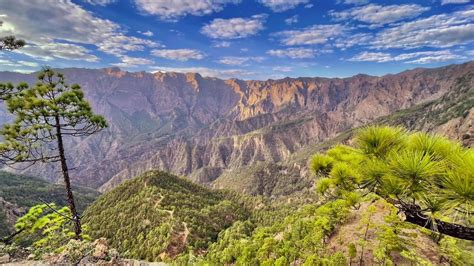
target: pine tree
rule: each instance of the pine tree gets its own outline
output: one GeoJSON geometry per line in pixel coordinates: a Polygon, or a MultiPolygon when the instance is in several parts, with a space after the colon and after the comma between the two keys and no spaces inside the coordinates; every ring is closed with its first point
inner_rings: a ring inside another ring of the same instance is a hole
{"type": "Polygon", "coordinates": [[[8,111],[14,116],[14,122],[4,125],[0,132],[4,142],[0,144],[0,160],[7,165],[22,163],[27,167],[40,162],[60,162],[70,211],[72,215],[71,219],[74,223],[76,238],[81,239],[81,223],[72,192],[64,144],[64,137],[84,137],[94,134],[107,126],[105,119],[101,116],[94,114],[90,105],[84,97],[84,93],[79,85],[67,85],[64,76],[60,73],[55,73],[51,68],[44,68],[38,76],[38,83],[30,88],[28,84],[22,83],[15,87],[11,84],[0,84],[0,97],[6,103],[8,111]]]}
{"type": "Polygon", "coordinates": [[[474,240],[474,230],[469,222],[474,211],[474,151],[457,143],[440,136],[423,133],[411,133],[400,127],[376,126],[371,126],[359,130],[355,137],[355,148],[337,146],[331,149],[325,154],[317,154],[312,161],[312,171],[321,178],[316,187],[317,192],[327,197],[336,197],[342,196],[351,202],[357,203],[358,195],[352,192],[359,192],[364,193],[371,192],[378,195],[395,206],[399,211],[405,215],[407,222],[421,226],[440,234],[444,234],[461,239],[474,240]]]}
{"type": "MultiPolygon", "coordinates": [[[[0,51],[5,50],[13,50],[18,49],[22,47],[26,44],[24,40],[16,39],[16,37],[14,36],[8,36],[4,37],[0,37],[0,51]]],[[[3,21],[0,21],[0,28],[3,24],[3,21]]]]}

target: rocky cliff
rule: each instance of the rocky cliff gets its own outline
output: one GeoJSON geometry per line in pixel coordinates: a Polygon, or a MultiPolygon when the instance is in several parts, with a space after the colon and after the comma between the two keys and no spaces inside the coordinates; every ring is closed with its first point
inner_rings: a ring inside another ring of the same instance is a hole
{"type": "MultiPolygon", "coordinates": [[[[382,77],[359,75],[349,78],[303,78],[260,81],[224,80],[203,77],[197,74],[126,72],[116,68],[94,70],[86,69],[61,69],[68,81],[82,85],[96,112],[105,116],[111,127],[97,135],[69,142],[69,162],[74,169],[73,178],[76,183],[106,190],[147,170],[157,168],[180,175],[187,175],[197,182],[209,184],[232,169],[237,169],[263,161],[272,163],[286,160],[295,152],[333,137],[350,128],[359,126],[402,109],[438,99],[450,91],[458,78],[474,73],[474,62],[434,69],[416,69],[382,77]]],[[[34,75],[0,72],[0,82],[10,81],[14,83],[21,81],[34,82],[34,75]]],[[[28,169],[53,181],[58,173],[52,166],[28,169]]],[[[3,122],[7,118],[2,110],[3,122]]]]}

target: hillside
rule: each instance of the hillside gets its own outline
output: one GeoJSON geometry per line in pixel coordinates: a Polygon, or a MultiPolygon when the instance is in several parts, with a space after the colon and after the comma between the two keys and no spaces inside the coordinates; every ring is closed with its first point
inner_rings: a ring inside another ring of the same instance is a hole
{"type": "MultiPolygon", "coordinates": [[[[474,71],[474,62],[434,69],[416,69],[381,77],[359,75],[349,78],[303,78],[260,81],[224,80],[203,77],[198,74],[128,72],[115,68],[94,70],[86,69],[62,69],[69,82],[81,84],[95,111],[104,115],[110,124],[110,128],[98,135],[68,143],[70,149],[77,151],[76,156],[70,156],[69,161],[77,167],[73,182],[104,190],[111,189],[125,180],[151,169],[160,169],[181,175],[185,175],[200,183],[209,184],[228,171],[262,162],[276,163],[288,160],[292,154],[304,148],[335,137],[343,131],[365,124],[377,118],[389,115],[396,111],[434,100],[447,93],[458,78],[474,71]]],[[[22,81],[34,82],[34,75],[1,72],[0,81],[11,81],[15,83],[22,81]]],[[[57,172],[54,167],[30,169],[31,173],[55,179],[57,172]]],[[[8,118],[3,114],[1,118],[4,122],[8,118]]]]}
{"type": "MultiPolygon", "coordinates": [[[[55,203],[59,206],[66,206],[67,202],[63,186],[59,184],[52,184],[36,177],[13,174],[8,172],[0,171],[0,237],[4,236],[11,232],[12,226],[18,217],[22,216],[29,208],[44,201],[51,203],[55,203]]],[[[82,212],[99,196],[98,192],[92,189],[80,187],[76,187],[74,191],[77,202],[78,209],[82,212]]]]}
{"type": "MultiPolygon", "coordinates": [[[[313,154],[325,150],[338,143],[347,143],[357,128],[351,128],[326,141],[309,144],[292,154],[285,160],[281,162],[260,162],[250,166],[244,166],[224,171],[220,176],[211,183],[211,187],[231,189],[253,195],[280,196],[289,195],[296,191],[307,190],[312,187],[314,180],[308,168],[308,158],[313,154]]],[[[369,124],[399,125],[411,130],[419,130],[439,134],[457,140],[470,147],[474,146],[474,74],[469,74],[458,79],[449,89],[446,94],[435,100],[413,106],[409,108],[397,111],[392,114],[378,118],[369,124]]],[[[191,179],[195,179],[199,172],[190,176],[191,179]]]]}
{"type": "Polygon", "coordinates": [[[236,202],[231,195],[217,191],[213,191],[172,175],[162,172],[153,171],[126,182],[109,192],[103,195],[85,212],[83,221],[85,225],[89,227],[90,234],[94,237],[106,237],[111,245],[119,250],[125,257],[153,261],[158,261],[173,258],[180,254],[190,252],[201,253],[215,240],[220,232],[238,220],[245,219],[248,215],[248,210],[236,202]]]}

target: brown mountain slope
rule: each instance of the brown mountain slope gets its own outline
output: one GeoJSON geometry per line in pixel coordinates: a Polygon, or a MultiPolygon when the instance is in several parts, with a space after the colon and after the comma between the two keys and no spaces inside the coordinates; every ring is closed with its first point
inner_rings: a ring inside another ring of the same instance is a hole
{"type": "MultiPolygon", "coordinates": [[[[339,143],[345,143],[350,142],[351,137],[357,128],[352,128],[343,132],[336,137],[328,140],[307,145],[290,156],[282,162],[263,162],[249,166],[245,166],[224,171],[211,185],[218,188],[228,188],[254,195],[278,196],[287,195],[298,191],[311,190],[314,182],[314,177],[309,171],[307,164],[312,155],[339,143]]],[[[436,133],[460,141],[466,146],[473,147],[474,143],[474,72],[460,77],[442,97],[435,100],[422,103],[406,109],[401,110],[387,116],[380,117],[369,123],[396,125],[400,125],[408,129],[436,133]]]]}
{"type": "MultiPolygon", "coordinates": [[[[259,81],[223,80],[212,78],[204,78],[197,74],[126,72],[116,69],[89,70],[85,69],[62,69],[69,82],[81,84],[97,113],[103,114],[108,120],[111,127],[99,135],[69,143],[70,161],[75,170],[73,174],[75,183],[106,189],[152,168],[159,168],[180,175],[191,175],[193,179],[203,183],[211,182],[227,170],[247,166],[259,161],[274,162],[285,160],[293,153],[310,144],[317,143],[336,136],[340,132],[414,105],[436,99],[448,92],[457,78],[474,72],[474,62],[435,69],[415,69],[398,74],[379,77],[360,75],[344,79],[306,78],[259,81]]],[[[0,81],[34,81],[34,75],[1,72],[0,81]]],[[[30,170],[53,180],[58,172],[49,166],[30,170]]]]}

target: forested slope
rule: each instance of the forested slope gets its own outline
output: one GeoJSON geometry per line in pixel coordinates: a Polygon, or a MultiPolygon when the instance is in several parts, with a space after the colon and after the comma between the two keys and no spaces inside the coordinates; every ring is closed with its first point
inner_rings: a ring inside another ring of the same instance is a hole
{"type": "Polygon", "coordinates": [[[130,181],[126,182],[115,189],[103,195],[86,211],[83,222],[89,227],[91,236],[96,237],[106,237],[112,246],[116,247],[124,256],[139,259],[145,259],[151,261],[163,260],[173,258],[182,253],[191,252],[201,253],[216,239],[219,232],[230,226],[237,220],[244,219],[248,216],[248,210],[234,199],[233,194],[217,191],[213,191],[190,182],[184,179],[162,172],[152,171],[130,181]]]}
{"type": "MultiPolygon", "coordinates": [[[[29,176],[15,174],[3,171],[0,171],[0,237],[4,236],[11,232],[16,219],[22,215],[31,207],[42,202],[55,203],[59,206],[63,206],[67,205],[67,199],[62,185],[58,184],[52,184],[41,179],[29,176]]],[[[78,209],[82,212],[99,196],[99,192],[92,189],[80,187],[76,187],[74,191],[77,199],[78,209]]]]}

